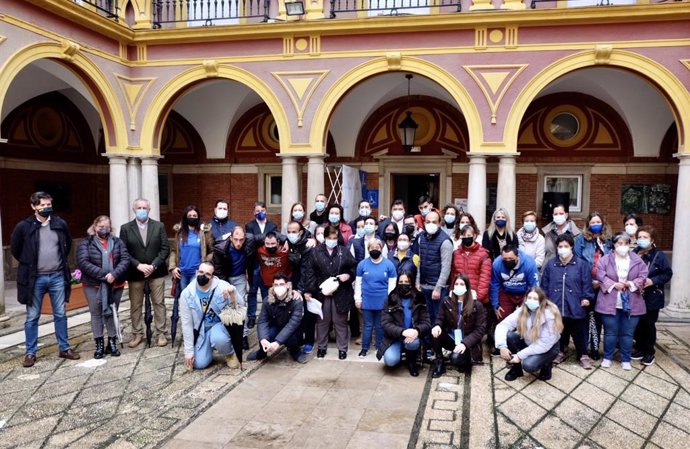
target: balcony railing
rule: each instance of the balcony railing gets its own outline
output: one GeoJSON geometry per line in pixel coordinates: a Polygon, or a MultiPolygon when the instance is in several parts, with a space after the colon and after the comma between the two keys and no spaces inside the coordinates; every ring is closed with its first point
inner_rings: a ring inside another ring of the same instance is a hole
{"type": "Polygon", "coordinates": [[[240,19],[261,18],[263,22],[269,19],[270,0],[152,0],[153,8],[152,8],[154,28],[159,28],[164,24],[173,24],[182,23],[191,26],[201,25],[206,26],[240,23],[240,19]]]}
{"type": "Polygon", "coordinates": [[[113,20],[118,21],[118,12],[119,8],[117,4],[117,0],[73,0],[73,2],[96,10],[100,14],[108,18],[115,19],[113,20]]]}
{"type": "Polygon", "coordinates": [[[461,0],[330,0],[330,18],[336,18],[336,13],[353,12],[363,12],[369,15],[387,15],[422,14],[429,14],[435,8],[437,13],[442,8],[447,12],[457,12],[461,11],[461,0]]]}

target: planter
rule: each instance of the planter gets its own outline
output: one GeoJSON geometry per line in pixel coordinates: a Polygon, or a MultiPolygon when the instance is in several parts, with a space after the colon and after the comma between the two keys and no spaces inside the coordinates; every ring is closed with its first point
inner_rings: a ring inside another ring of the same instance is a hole
{"type": "MultiPolygon", "coordinates": [[[[75,284],[71,286],[71,293],[69,302],[66,305],[66,311],[72,310],[85,307],[88,305],[86,297],[84,293],[83,284],[75,284]]],[[[53,312],[49,295],[46,293],[44,296],[41,309],[41,314],[52,314],[53,312]]]]}

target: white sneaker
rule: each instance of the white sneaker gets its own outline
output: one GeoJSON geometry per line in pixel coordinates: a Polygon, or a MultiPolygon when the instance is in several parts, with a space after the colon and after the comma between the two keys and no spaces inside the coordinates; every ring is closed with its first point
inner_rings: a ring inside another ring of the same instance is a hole
{"type": "Polygon", "coordinates": [[[621,362],[622,369],[628,371],[632,369],[631,364],[630,362],[621,362]]]}
{"type": "Polygon", "coordinates": [[[600,365],[600,367],[605,368],[610,368],[612,364],[612,361],[608,359],[603,359],[600,365]]]}

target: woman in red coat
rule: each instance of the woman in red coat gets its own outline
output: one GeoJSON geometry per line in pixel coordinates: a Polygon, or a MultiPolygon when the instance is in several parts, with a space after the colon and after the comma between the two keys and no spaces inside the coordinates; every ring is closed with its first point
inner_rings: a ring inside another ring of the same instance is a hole
{"type": "Polygon", "coordinates": [[[466,225],[461,230],[461,245],[454,251],[451,269],[451,279],[455,279],[460,274],[464,274],[468,277],[473,288],[476,292],[476,299],[483,304],[488,304],[489,290],[491,275],[491,261],[488,251],[476,242],[476,237],[475,232],[472,226],[466,225]]]}

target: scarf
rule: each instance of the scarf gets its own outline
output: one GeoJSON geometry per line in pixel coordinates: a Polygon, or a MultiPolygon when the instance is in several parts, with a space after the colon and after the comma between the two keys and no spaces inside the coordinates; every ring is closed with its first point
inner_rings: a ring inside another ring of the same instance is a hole
{"type": "Polygon", "coordinates": [[[535,230],[531,232],[528,232],[523,229],[525,228],[521,228],[519,232],[520,233],[523,240],[523,241],[528,242],[535,242],[539,233],[538,229],[535,228],[535,230]]]}
{"type": "MultiPolygon", "coordinates": [[[[112,311],[110,307],[110,304],[112,300],[112,287],[108,282],[102,281],[97,294],[97,299],[100,303],[102,308],[103,316],[107,317],[112,316],[112,311]]],[[[109,237],[107,241],[107,250],[94,236],[94,242],[101,253],[101,268],[105,270],[108,274],[113,271],[113,265],[111,257],[114,246],[114,241],[112,237],[109,237]]]]}

